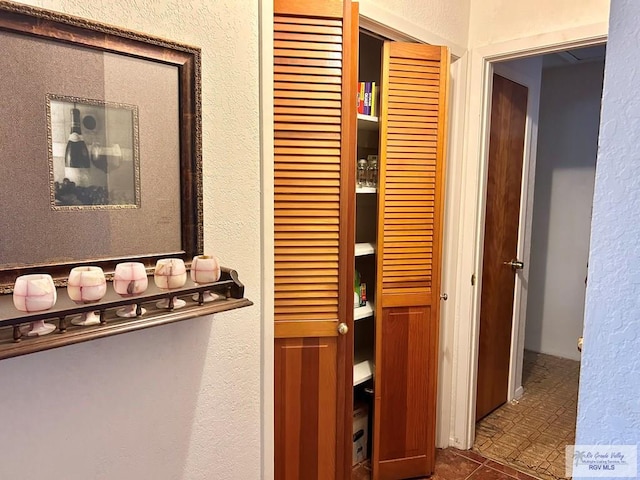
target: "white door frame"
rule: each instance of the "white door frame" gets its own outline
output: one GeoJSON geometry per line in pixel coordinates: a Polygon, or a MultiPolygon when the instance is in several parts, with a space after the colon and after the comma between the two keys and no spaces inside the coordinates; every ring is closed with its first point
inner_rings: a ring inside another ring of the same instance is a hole
{"type": "MultiPolygon", "coordinates": [[[[607,22],[528,37],[476,48],[470,51],[465,132],[464,157],[467,161],[460,178],[461,186],[460,222],[458,244],[458,265],[455,282],[455,316],[457,320],[453,342],[453,376],[451,402],[453,410],[451,433],[449,444],[464,449],[472,448],[475,435],[475,415],[480,303],[487,166],[489,120],[493,64],[498,61],[511,60],[586,46],[606,43],[608,28],[607,22]]],[[[519,302],[514,302],[514,325],[512,337],[510,379],[510,394],[516,395],[517,374],[513,360],[524,347],[524,325],[520,323],[526,311],[526,299],[520,292],[515,295],[519,302]]],[[[523,186],[523,199],[527,198],[527,204],[521,213],[521,220],[526,218],[531,207],[532,189],[528,188],[528,171],[523,186]]],[[[530,242],[530,227],[524,234],[521,242],[523,246],[530,242]]],[[[515,287],[522,291],[522,282],[518,281],[515,287]]]]}

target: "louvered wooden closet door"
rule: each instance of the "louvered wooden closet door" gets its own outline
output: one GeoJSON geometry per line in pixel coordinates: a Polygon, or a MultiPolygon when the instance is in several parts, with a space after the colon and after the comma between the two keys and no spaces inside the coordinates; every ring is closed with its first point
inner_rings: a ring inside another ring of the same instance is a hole
{"type": "Polygon", "coordinates": [[[352,389],[351,349],[352,335],[338,335],[338,323],[352,324],[353,246],[353,223],[356,67],[351,46],[357,31],[353,29],[351,3],[347,0],[275,0],[274,7],[275,221],[275,471],[277,480],[323,480],[344,479],[350,465],[350,426],[352,389]]]}
{"type": "Polygon", "coordinates": [[[383,53],[383,70],[381,104],[378,242],[376,306],[376,353],[374,451],[374,480],[380,480],[427,476],[433,472],[435,456],[435,422],[438,350],[438,330],[443,192],[443,178],[447,88],[449,71],[447,48],[415,44],[385,43],[383,53]]]}

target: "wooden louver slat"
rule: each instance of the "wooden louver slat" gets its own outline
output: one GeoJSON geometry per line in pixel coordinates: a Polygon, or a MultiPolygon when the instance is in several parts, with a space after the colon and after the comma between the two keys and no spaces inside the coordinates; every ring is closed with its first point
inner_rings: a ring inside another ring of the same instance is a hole
{"type": "Polygon", "coordinates": [[[448,63],[448,50],[442,47],[385,41],[382,58],[379,174],[381,179],[378,198],[377,280],[375,303],[376,334],[376,374],[374,420],[373,477],[382,480],[402,478],[426,477],[433,473],[435,462],[435,419],[438,352],[437,347],[439,308],[444,160],[448,63]]]}
{"type": "Polygon", "coordinates": [[[342,29],[341,21],[336,20],[304,20],[276,15],[274,25],[274,108],[275,166],[274,170],[275,192],[275,322],[338,320],[339,283],[338,278],[341,163],[341,141],[342,29]]]}
{"type": "Polygon", "coordinates": [[[409,291],[430,295],[433,279],[432,252],[434,248],[435,233],[439,227],[434,221],[439,155],[439,134],[443,126],[439,118],[441,61],[438,57],[411,58],[412,54],[393,47],[390,52],[386,101],[384,105],[382,130],[383,154],[381,175],[386,179],[381,201],[381,224],[379,245],[382,255],[381,278],[383,295],[400,295],[409,291]]]}
{"type": "Polygon", "coordinates": [[[351,444],[351,380],[349,337],[339,335],[338,322],[350,322],[353,281],[353,229],[348,212],[355,187],[351,153],[355,148],[355,106],[352,100],[356,84],[357,7],[348,0],[274,0],[274,241],[275,245],[274,312],[274,376],[275,443],[274,476],[282,480],[321,480],[344,477],[352,457],[344,446],[351,444]]]}

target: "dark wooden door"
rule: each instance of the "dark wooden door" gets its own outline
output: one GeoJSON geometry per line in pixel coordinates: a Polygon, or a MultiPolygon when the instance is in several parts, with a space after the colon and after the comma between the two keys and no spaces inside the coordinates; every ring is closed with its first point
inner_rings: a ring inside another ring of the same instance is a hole
{"type": "Polygon", "coordinates": [[[373,464],[373,480],[389,480],[429,476],[433,471],[435,460],[435,432],[442,232],[443,190],[449,68],[449,53],[445,47],[394,42],[385,42],[383,52],[383,68],[381,100],[378,210],[376,316],[376,351],[373,464]]]}
{"type": "Polygon", "coordinates": [[[354,250],[353,199],[355,195],[355,113],[357,17],[349,0],[274,0],[274,167],[275,319],[274,371],[275,431],[275,478],[279,480],[346,480],[351,463],[352,385],[353,262],[354,250]],[[346,334],[340,323],[345,323],[349,330],[346,334]]]}
{"type": "Polygon", "coordinates": [[[477,421],[507,401],[515,277],[517,270],[503,263],[516,259],[517,249],[523,160],[528,91],[526,87],[494,73],[491,112],[486,211],[483,261],[477,387],[476,419],[477,421]]]}

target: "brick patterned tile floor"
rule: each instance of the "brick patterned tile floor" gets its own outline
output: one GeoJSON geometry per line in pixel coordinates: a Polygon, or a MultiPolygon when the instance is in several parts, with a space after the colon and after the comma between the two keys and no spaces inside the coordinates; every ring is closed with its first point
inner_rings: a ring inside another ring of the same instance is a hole
{"type": "MultiPolygon", "coordinates": [[[[466,451],[449,448],[437,451],[435,472],[430,480],[565,480],[565,445],[574,443],[579,373],[579,362],[533,352],[525,351],[523,374],[524,395],[519,401],[504,405],[476,424],[476,441],[472,450],[466,451]]],[[[352,480],[371,480],[370,463],[365,462],[353,468],[352,480]]]]}
{"type": "MultiPolygon", "coordinates": [[[[437,450],[435,471],[429,480],[540,480],[536,477],[529,475],[509,466],[496,462],[473,451],[463,451],[451,448],[437,450]]],[[[365,462],[353,468],[352,480],[371,480],[370,464],[365,462]]]]}
{"type": "Polygon", "coordinates": [[[565,446],[575,442],[575,428],[580,364],[576,361],[525,351],[523,370],[523,380],[524,394],[519,401],[504,405],[480,421],[476,426],[476,439],[473,450],[491,459],[537,476],[544,480],[565,480],[565,446]]]}

